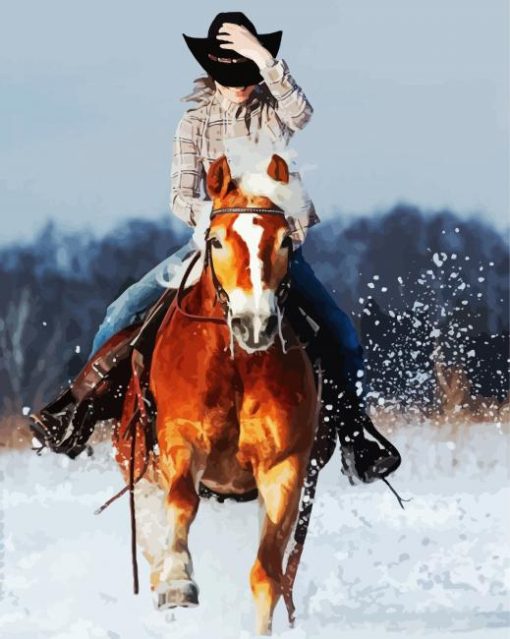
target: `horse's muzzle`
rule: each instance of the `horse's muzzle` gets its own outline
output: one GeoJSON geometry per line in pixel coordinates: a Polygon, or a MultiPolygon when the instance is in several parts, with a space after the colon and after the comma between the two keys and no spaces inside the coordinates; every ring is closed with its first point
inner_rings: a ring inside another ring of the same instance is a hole
{"type": "Polygon", "coordinates": [[[249,313],[232,317],[231,322],[231,328],[234,336],[241,348],[248,352],[261,351],[265,350],[271,346],[273,342],[278,329],[278,318],[276,314],[264,316],[249,313]]]}

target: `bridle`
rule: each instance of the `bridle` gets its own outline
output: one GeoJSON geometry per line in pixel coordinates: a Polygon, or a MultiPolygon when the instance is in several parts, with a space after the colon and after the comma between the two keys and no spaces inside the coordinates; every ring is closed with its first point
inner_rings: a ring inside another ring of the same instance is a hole
{"type": "MultiPolygon", "coordinates": [[[[182,306],[182,302],[187,281],[191,272],[201,255],[198,250],[188,266],[179,286],[176,303],[178,310],[187,317],[199,321],[209,321],[215,323],[226,323],[226,319],[229,315],[230,311],[230,300],[228,294],[223,287],[216,274],[212,257],[212,239],[209,235],[209,228],[206,233],[206,245],[205,252],[204,267],[210,266],[212,280],[215,290],[217,299],[223,309],[224,317],[205,316],[197,315],[187,312],[182,306]]],[[[285,215],[280,208],[246,207],[224,207],[211,210],[210,218],[211,222],[217,215],[230,214],[285,215]]],[[[289,256],[287,272],[279,285],[276,295],[278,304],[283,304],[287,297],[291,285],[290,268],[290,261],[292,257],[293,246],[290,237],[287,237],[288,242],[289,256]]]]}
{"type": "MultiPolygon", "coordinates": [[[[222,286],[215,272],[211,249],[211,241],[209,237],[209,228],[206,235],[206,243],[205,266],[209,265],[211,269],[211,274],[216,293],[218,300],[223,307],[225,314],[228,314],[230,301],[227,293],[222,286]]],[[[213,209],[210,216],[211,222],[217,215],[230,214],[247,214],[270,215],[276,215],[280,216],[284,215],[283,211],[279,208],[243,207],[222,207],[224,208],[213,209]]],[[[280,283],[276,295],[279,303],[283,303],[287,296],[290,285],[290,269],[288,268],[286,274],[280,283]]],[[[292,243],[289,237],[289,266],[292,255],[292,243]]]]}

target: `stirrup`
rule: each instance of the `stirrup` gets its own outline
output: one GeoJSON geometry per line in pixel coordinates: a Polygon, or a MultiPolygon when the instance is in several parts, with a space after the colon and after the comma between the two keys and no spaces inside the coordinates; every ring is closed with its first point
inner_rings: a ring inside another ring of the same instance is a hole
{"type": "Polygon", "coordinates": [[[45,448],[49,448],[52,452],[65,454],[72,459],[78,456],[87,446],[87,442],[94,429],[95,421],[95,412],[93,408],[93,402],[89,400],[80,404],[70,404],[66,410],[53,414],[44,409],[39,412],[30,415],[31,422],[30,429],[35,439],[41,444],[41,449],[35,449],[39,452],[45,448]]]}
{"type": "Polygon", "coordinates": [[[357,395],[349,391],[339,392],[338,384],[334,384],[329,390],[330,396],[324,400],[331,403],[337,411],[328,413],[336,428],[341,450],[342,466],[342,473],[347,475],[351,484],[360,482],[369,483],[386,477],[397,469],[401,462],[401,457],[397,450],[375,427],[371,419],[362,406],[357,395]]]}
{"type": "Polygon", "coordinates": [[[397,451],[396,456],[392,451],[386,450],[382,451],[374,448],[375,444],[367,441],[362,444],[372,444],[368,447],[364,446],[364,450],[356,449],[355,446],[340,445],[342,466],[341,473],[347,476],[352,486],[358,483],[370,483],[379,479],[384,479],[398,468],[401,462],[400,456],[397,451]]]}

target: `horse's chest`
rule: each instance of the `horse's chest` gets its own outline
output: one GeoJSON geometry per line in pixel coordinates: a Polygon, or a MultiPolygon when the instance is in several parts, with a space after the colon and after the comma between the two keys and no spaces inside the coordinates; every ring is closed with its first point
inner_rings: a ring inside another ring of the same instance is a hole
{"type": "Polygon", "coordinates": [[[159,344],[160,348],[155,352],[153,370],[153,379],[163,382],[181,402],[193,404],[195,398],[199,398],[201,404],[207,408],[216,406],[233,393],[234,370],[225,354],[227,344],[223,332],[213,333],[210,326],[190,324],[175,332],[176,338],[163,341],[159,344]]]}

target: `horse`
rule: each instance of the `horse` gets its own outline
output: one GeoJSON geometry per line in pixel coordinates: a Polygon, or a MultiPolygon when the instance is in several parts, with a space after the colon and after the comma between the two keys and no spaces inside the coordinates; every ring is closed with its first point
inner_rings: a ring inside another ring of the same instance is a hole
{"type": "MultiPolygon", "coordinates": [[[[140,424],[132,425],[137,403],[136,374],[127,389],[121,419],[114,432],[115,457],[136,501],[139,524],[137,540],[150,566],[150,583],[157,609],[197,606],[199,590],[194,578],[188,536],[200,503],[199,485],[223,496],[257,494],[262,524],[258,549],[249,577],[256,613],[256,633],[271,634],[273,611],[283,593],[286,604],[294,575],[285,575],[283,563],[289,538],[297,520],[301,494],[317,428],[318,390],[311,361],[282,313],[282,300],[288,283],[292,244],[284,211],[267,196],[247,189],[242,180],[233,179],[227,157],[221,156],[209,167],[206,182],[213,209],[206,237],[205,261],[197,283],[188,288],[183,281],[173,311],[158,329],[150,366],[150,389],[156,405],[155,434],[158,446],[148,451],[140,424]]],[[[273,154],[263,179],[283,188],[289,184],[289,169],[283,158],[273,154]]]]}

